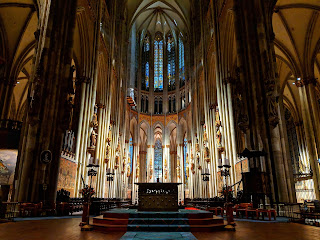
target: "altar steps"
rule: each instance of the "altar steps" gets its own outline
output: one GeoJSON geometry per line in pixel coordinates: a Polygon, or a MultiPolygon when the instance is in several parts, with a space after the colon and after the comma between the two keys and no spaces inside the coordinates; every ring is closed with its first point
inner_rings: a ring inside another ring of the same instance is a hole
{"type": "Polygon", "coordinates": [[[118,212],[114,211],[109,211],[98,217],[93,218],[93,226],[95,230],[107,232],[114,231],[132,231],[136,232],[140,231],[149,232],[184,232],[195,231],[208,232],[220,230],[223,230],[226,224],[222,218],[213,216],[213,213],[203,211],[181,210],[178,212],[138,212],[134,210],[128,210],[128,213],[122,210],[118,212]]]}

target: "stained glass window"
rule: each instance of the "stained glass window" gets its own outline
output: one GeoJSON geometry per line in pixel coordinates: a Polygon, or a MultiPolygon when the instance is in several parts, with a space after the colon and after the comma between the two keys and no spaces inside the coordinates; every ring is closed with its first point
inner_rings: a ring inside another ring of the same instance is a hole
{"type": "Polygon", "coordinates": [[[157,33],[154,43],[154,91],[163,91],[163,42],[162,35],[159,33],[157,33]]]}
{"type": "Polygon", "coordinates": [[[185,83],[185,69],[184,52],[184,44],[182,39],[180,36],[179,41],[179,72],[180,84],[182,87],[185,83]]]}
{"type": "Polygon", "coordinates": [[[185,182],[187,182],[187,175],[186,171],[187,163],[187,140],[188,139],[184,138],[184,145],[183,149],[184,159],[184,170],[185,182]]]}
{"type": "Polygon", "coordinates": [[[300,166],[300,164],[299,157],[300,159],[299,148],[298,139],[296,129],[293,118],[290,112],[286,107],[285,109],[285,116],[287,131],[289,147],[290,156],[291,156],[293,170],[294,174],[297,174],[301,172],[302,168],[302,166],[300,166]]]}
{"type": "Polygon", "coordinates": [[[146,35],[145,39],[144,37],[142,56],[142,90],[149,90],[150,69],[149,65],[150,47],[150,39],[148,35],[146,35]]]}
{"type": "Polygon", "coordinates": [[[132,137],[130,137],[129,146],[130,161],[130,175],[132,171],[133,154],[133,142],[132,137]]]}
{"type": "Polygon", "coordinates": [[[167,52],[168,64],[167,68],[168,74],[168,87],[169,91],[175,89],[175,50],[174,39],[171,34],[168,35],[167,44],[167,52]]]}
{"type": "Polygon", "coordinates": [[[162,142],[158,139],[157,139],[155,144],[154,153],[154,162],[155,176],[156,180],[158,177],[160,182],[162,181],[162,142]]]}

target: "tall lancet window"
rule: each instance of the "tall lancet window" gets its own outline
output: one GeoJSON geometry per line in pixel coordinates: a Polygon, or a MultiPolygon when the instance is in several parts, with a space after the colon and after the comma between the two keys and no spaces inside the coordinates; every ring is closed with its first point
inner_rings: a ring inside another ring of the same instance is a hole
{"type": "Polygon", "coordinates": [[[300,160],[299,147],[298,140],[298,136],[296,131],[296,127],[294,123],[294,120],[292,116],[290,111],[286,108],[285,109],[285,116],[286,124],[288,139],[290,156],[291,156],[293,171],[294,174],[298,174],[303,172],[300,170],[304,169],[304,166],[301,166],[300,160]]]}
{"type": "Polygon", "coordinates": [[[168,74],[168,90],[174,90],[175,88],[175,50],[174,39],[171,34],[170,32],[167,39],[167,54],[168,64],[167,68],[168,74]]]}
{"type": "Polygon", "coordinates": [[[183,152],[184,158],[184,169],[185,183],[187,183],[187,174],[186,170],[187,164],[187,140],[185,137],[184,140],[183,152]]]}
{"type": "Polygon", "coordinates": [[[132,137],[130,137],[129,146],[130,160],[130,175],[132,171],[133,156],[133,141],[132,137]]]}
{"type": "Polygon", "coordinates": [[[142,90],[149,90],[150,69],[150,64],[149,66],[150,58],[150,37],[147,35],[146,35],[143,42],[142,57],[142,83],[141,81],[142,86],[142,90]]]}
{"type": "Polygon", "coordinates": [[[182,39],[180,36],[179,41],[179,73],[180,85],[183,86],[185,85],[185,67],[184,50],[184,44],[182,39]]]}
{"type": "Polygon", "coordinates": [[[157,33],[155,37],[154,46],[154,91],[163,91],[163,38],[161,34],[162,33],[157,33]]]}
{"type": "Polygon", "coordinates": [[[160,182],[162,181],[162,143],[158,138],[155,143],[154,154],[154,166],[155,176],[156,180],[158,177],[160,182]]]}

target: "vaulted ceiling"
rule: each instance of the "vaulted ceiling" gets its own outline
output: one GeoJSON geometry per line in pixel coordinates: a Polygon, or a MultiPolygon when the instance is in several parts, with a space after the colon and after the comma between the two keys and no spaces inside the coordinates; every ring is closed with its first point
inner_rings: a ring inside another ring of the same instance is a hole
{"type": "Polygon", "coordinates": [[[12,112],[18,113],[22,109],[26,99],[28,84],[32,71],[32,59],[34,52],[35,41],[34,32],[36,31],[38,23],[38,18],[36,8],[33,0],[5,0],[0,2],[0,32],[4,37],[5,50],[2,57],[4,58],[10,72],[10,77],[15,79],[16,83],[16,87],[14,89],[14,95],[12,107],[12,112]]]}
{"type": "Polygon", "coordinates": [[[275,51],[277,56],[278,72],[280,80],[281,88],[287,104],[294,106],[296,112],[300,112],[300,105],[298,88],[295,85],[295,80],[298,78],[312,77],[313,76],[319,79],[320,65],[320,9],[320,0],[278,0],[273,17],[273,25],[275,36],[275,51]]]}
{"type": "Polygon", "coordinates": [[[169,31],[171,31],[177,35],[181,33],[185,36],[189,31],[190,7],[190,1],[188,0],[179,1],[177,0],[128,0],[128,12],[130,23],[130,27],[135,26],[138,32],[145,30],[149,31],[151,35],[158,31],[166,33],[169,31]]]}

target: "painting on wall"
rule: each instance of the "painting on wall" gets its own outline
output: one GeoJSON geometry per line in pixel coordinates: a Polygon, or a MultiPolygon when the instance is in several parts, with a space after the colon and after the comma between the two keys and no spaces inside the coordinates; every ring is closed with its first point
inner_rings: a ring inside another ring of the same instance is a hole
{"type": "Polygon", "coordinates": [[[58,182],[57,191],[61,189],[64,189],[70,192],[70,197],[74,197],[75,181],[76,179],[77,165],[76,163],[71,161],[64,158],[60,158],[60,167],[59,171],[58,182]]]}
{"type": "Polygon", "coordinates": [[[14,149],[0,149],[0,185],[12,185],[14,180],[14,174],[17,160],[18,150],[14,149]]]}

